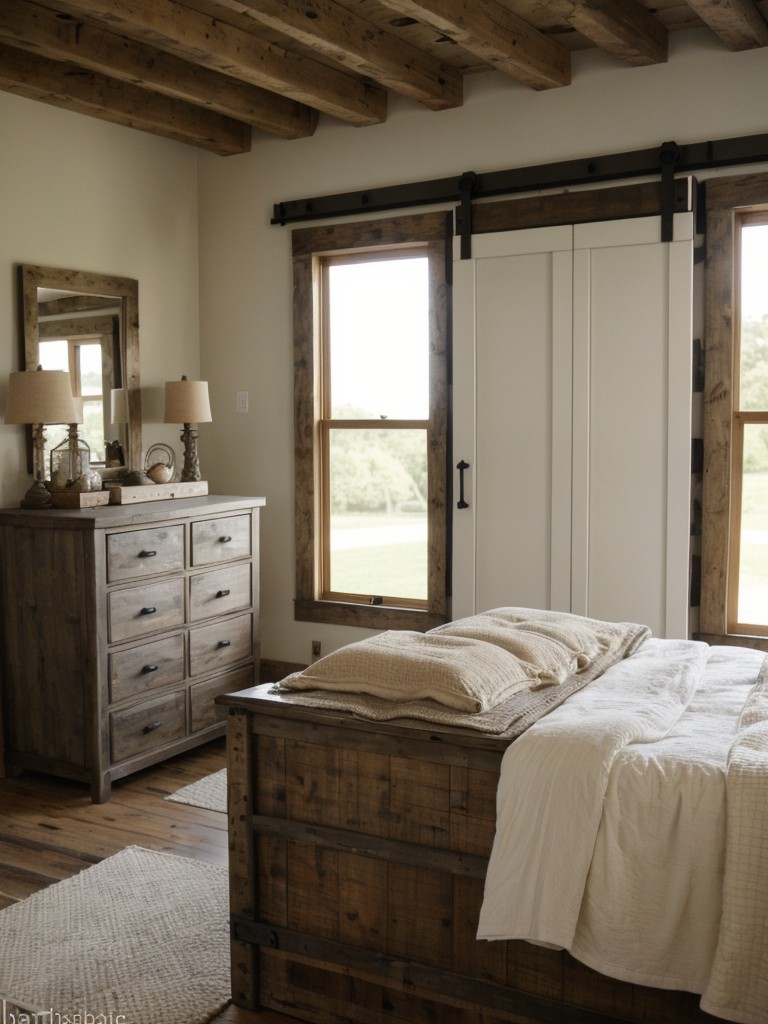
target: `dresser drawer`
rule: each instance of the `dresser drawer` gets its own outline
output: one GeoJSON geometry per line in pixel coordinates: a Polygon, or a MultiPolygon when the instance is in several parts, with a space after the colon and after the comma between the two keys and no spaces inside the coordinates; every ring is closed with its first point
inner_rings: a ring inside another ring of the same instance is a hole
{"type": "Polygon", "coordinates": [[[169,742],[183,737],[186,733],[186,695],[183,689],[164,696],[142,702],[125,709],[110,713],[110,736],[112,760],[117,762],[160,747],[169,742]]]}
{"type": "Polygon", "coordinates": [[[222,669],[241,660],[253,657],[253,643],[252,614],[248,613],[206,626],[195,627],[189,632],[190,676],[200,675],[222,669]]]}
{"type": "Polygon", "coordinates": [[[249,607],[252,602],[251,563],[243,563],[221,569],[197,574],[190,577],[189,586],[189,620],[195,621],[225,614],[249,607]]]}
{"type": "Polygon", "coordinates": [[[167,572],[184,570],[184,527],[180,524],[163,527],[109,534],[107,538],[107,580],[111,583],[167,572]]]}
{"type": "Polygon", "coordinates": [[[215,705],[215,698],[220,695],[239,691],[254,685],[254,676],[253,665],[245,668],[194,684],[190,688],[190,726],[192,733],[224,721],[226,717],[226,708],[215,705]]]}
{"type": "Polygon", "coordinates": [[[251,552],[251,516],[246,514],[223,517],[219,519],[193,522],[191,526],[191,565],[197,567],[250,556],[251,552]]]}
{"type": "Polygon", "coordinates": [[[169,580],[110,592],[108,598],[109,642],[118,642],[184,624],[184,578],[180,577],[169,580]]]}
{"type": "Polygon", "coordinates": [[[109,671],[110,699],[113,703],[139,695],[155,688],[179,682],[184,679],[184,645],[182,633],[118,652],[112,652],[109,656],[109,671]]]}

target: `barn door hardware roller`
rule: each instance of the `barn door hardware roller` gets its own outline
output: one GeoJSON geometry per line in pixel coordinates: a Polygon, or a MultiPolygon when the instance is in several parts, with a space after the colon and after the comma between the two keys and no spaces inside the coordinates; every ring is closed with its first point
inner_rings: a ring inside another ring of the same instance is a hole
{"type": "Polygon", "coordinates": [[[478,192],[480,188],[480,179],[475,172],[465,172],[458,181],[458,188],[460,196],[460,206],[457,211],[457,220],[456,227],[457,233],[460,237],[460,256],[462,260],[471,258],[471,240],[473,223],[472,212],[472,199],[478,192]]]}
{"type": "Polygon", "coordinates": [[[659,162],[661,169],[661,242],[673,242],[674,232],[674,220],[675,198],[674,188],[675,182],[675,170],[680,160],[681,154],[679,146],[674,142],[664,142],[660,148],[659,153],[659,162]]]}

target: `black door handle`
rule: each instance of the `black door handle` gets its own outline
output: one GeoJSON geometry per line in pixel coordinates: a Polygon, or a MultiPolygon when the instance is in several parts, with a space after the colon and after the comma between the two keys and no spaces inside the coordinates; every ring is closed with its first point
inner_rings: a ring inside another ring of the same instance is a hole
{"type": "Polygon", "coordinates": [[[465,501],[464,494],[464,473],[471,465],[464,460],[461,460],[456,467],[459,471],[459,499],[457,503],[457,509],[464,509],[469,507],[469,503],[465,501]]]}

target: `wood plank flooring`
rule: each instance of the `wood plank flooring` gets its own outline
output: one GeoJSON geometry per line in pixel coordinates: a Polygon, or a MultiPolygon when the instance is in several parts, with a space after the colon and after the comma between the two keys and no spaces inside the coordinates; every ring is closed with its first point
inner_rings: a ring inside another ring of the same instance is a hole
{"type": "MultiPolygon", "coordinates": [[[[220,739],[113,784],[111,800],[103,805],[92,805],[88,786],[29,772],[17,778],[0,779],[0,910],[131,845],[135,845],[215,863],[226,864],[228,855],[226,814],[166,801],[164,797],[190,783],[225,766],[225,741],[220,739]]],[[[215,1018],[216,1024],[289,1024],[294,1019],[272,1011],[256,1013],[230,1006],[215,1018]]]]}

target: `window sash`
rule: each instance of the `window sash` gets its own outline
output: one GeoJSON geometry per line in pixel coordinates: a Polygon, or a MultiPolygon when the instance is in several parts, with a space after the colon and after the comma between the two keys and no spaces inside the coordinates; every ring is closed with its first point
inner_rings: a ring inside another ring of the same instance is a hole
{"type": "Polygon", "coordinates": [[[322,540],[319,555],[320,576],[319,599],[329,601],[364,602],[384,607],[402,607],[427,610],[429,597],[418,599],[380,593],[343,591],[334,590],[332,586],[332,563],[331,462],[331,437],[334,431],[353,430],[367,430],[381,432],[408,430],[422,430],[429,444],[429,420],[382,420],[329,419],[318,422],[322,486],[322,540]]]}
{"type": "Polygon", "coordinates": [[[727,622],[728,632],[738,634],[768,635],[768,624],[757,624],[741,618],[739,598],[742,590],[741,569],[743,500],[745,474],[743,464],[745,427],[752,425],[768,425],[768,412],[738,412],[734,413],[732,434],[733,446],[733,476],[731,488],[731,522],[729,563],[731,567],[728,583],[728,611],[727,622]]]}

